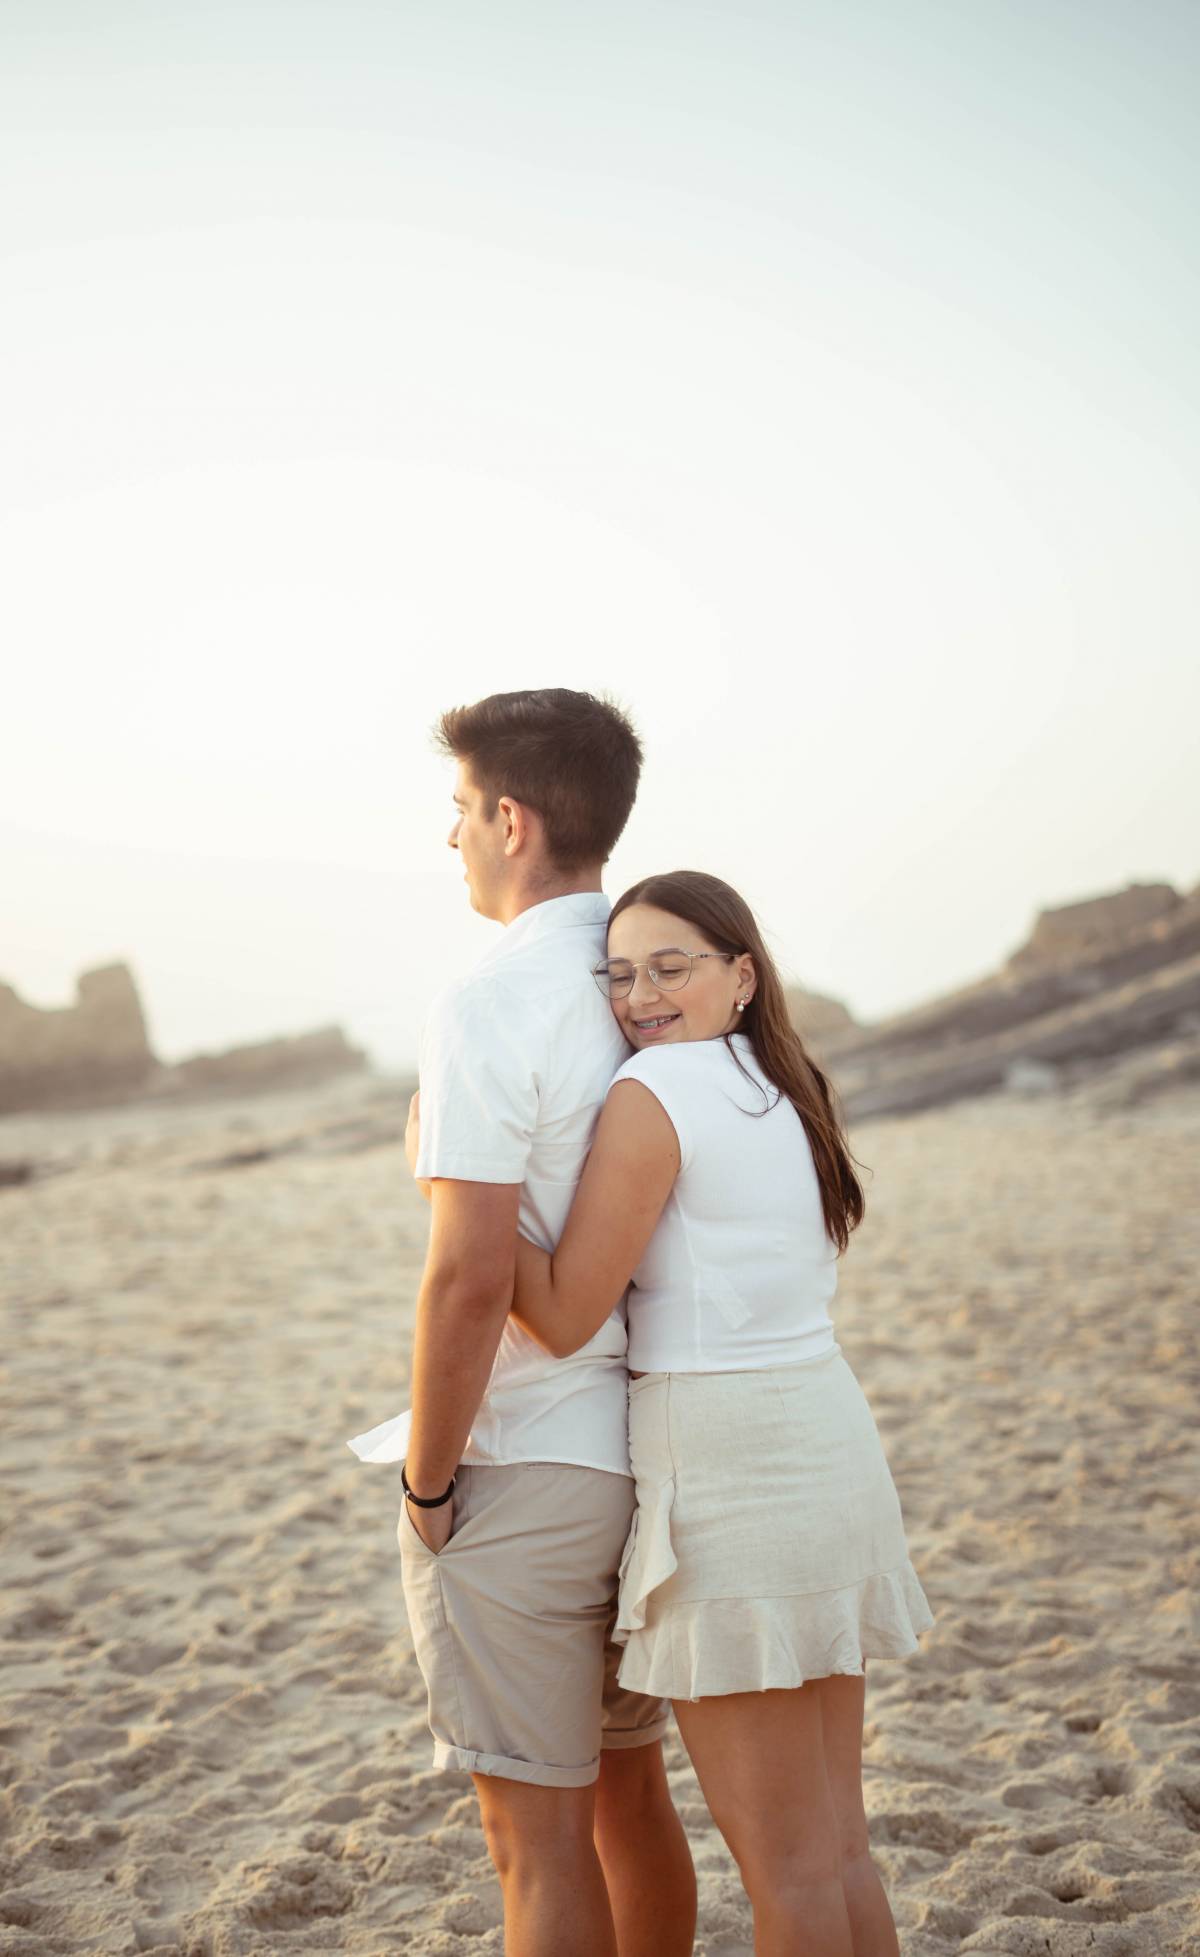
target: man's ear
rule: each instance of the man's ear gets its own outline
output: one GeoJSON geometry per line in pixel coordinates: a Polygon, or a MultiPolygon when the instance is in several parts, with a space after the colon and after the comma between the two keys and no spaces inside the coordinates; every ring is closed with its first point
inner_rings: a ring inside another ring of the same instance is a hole
{"type": "Polygon", "coordinates": [[[528,838],[529,830],[528,818],[522,805],[503,795],[498,799],[497,814],[503,826],[505,856],[514,854],[528,838]]]}

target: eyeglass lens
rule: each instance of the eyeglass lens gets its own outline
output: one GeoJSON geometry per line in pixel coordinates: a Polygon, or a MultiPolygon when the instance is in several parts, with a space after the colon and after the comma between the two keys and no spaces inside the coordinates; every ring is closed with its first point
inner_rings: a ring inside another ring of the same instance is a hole
{"type": "MultiPolygon", "coordinates": [[[[692,957],[685,952],[672,948],[653,953],[646,963],[647,973],[652,983],[661,990],[679,989],[686,983],[692,968],[692,957]]],[[[610,997],[625,997],[632,989],[635,975],[633,966],[623,961],[614,961],[598,968],[596,974],[597,981],[610,997]]]]}

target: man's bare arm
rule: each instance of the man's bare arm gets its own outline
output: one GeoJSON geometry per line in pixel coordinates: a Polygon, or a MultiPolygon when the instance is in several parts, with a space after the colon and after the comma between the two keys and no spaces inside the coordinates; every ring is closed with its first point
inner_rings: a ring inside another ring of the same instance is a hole
{"type": "MultiPolygon", "coordinates": [[[[440,1495],[457,1469],[474,1418],[485,1391],[512,1298],[520,1186],[435,1179],[431,1188],[432,1232],[417,1307],[412,1373],[412,1425],[406,1463],[408,1484],[420,1496],[440,1495]]],[[[413,1511],[415,1521],[443,1512],[413,1511]]]]}

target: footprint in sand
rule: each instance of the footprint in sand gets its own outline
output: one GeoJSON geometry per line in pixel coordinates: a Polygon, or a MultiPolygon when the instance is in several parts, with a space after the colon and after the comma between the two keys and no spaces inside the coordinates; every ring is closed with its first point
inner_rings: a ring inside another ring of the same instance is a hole
{"type": "Polygon", "coordinates": [[[183,1643],[146,1641],[123,1641],[110,1646],[105,1654],[108,1662],[115,1669],[134,1677],[146,1676],[166,1666],[176,1664],[185,1654],[187,1647],[183,1643]]]}
{"type": "Polygon", "coordinates": [[[872,1841],[897,1847],[917,1847],[950,1854],[967,1847],[981,1831],[938,1810],[918,1809],[905,1812],[876,1812],[871,1819],[872,1841]]]}
{"type": "Polygon", "coordinates": [[[462,1892],[452,1896],[440,1905],[437,1913],[440,1921],[448,1930],[474,1938],[481,1936],[502,1922],[502,1913],[498,1897],[482,1897],[470,1892],[462,1892]]]}
{"type": "Polygon", "coordinates": [[[352,1794],[340,1794],[331,1798],[314,1810],[311,1818],[315,1822],[323,1822],[339,1824],[360,1818],[364,1810],[363,1802],[359,1796],[352,1794]]]}
{"type": "Polygon", "coordinates": [[[231,1886],[239,1887],[238,1914],[259,1929],[281,1932],[302,1927],[316,1918],[341,1916],[355,1899],[352,1884],[324,1857],[312,1854],[293,1855],[278,1864],[242,1865],[232,1873],[231,1886]]]}
{"type": "Polygon", "coordinates": [[[1038,1781],[1020,1781],[1011,1783],[1001,1788],[999,1798],[1005,1806],[1024,1811],[1032,1811],[1058,1802],[1062,1797],[1055,1789],[1038,1781]]]}
{"type": "Polygon", "coordinates": [[[118,1783],[116,1777],[107,1774],[68,1781],[48,1791],[42,1798],[42,1806],[51,1813],[87,1813],[96,1812],[117,1789],[118,1783]]]}
{"type": "Polygon", "coordinates": [[[4,1637],[17,1640],[60,1636],[65,1627],[71,1623],[74,1614],[71,1608],[47,1598],[36,1600],[14,1613],[1,1630],[4,1637]]]}
{"type": "Polygon", "coordinates": [[[16,1891],[11,1891],[0,1900],[0,1926],[32,1931],[49,1912],[45,1906],[32,1897],[16,1891]]]}

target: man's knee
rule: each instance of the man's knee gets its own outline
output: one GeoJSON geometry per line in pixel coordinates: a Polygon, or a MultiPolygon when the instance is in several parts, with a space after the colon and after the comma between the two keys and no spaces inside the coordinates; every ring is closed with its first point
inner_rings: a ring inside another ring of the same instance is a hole
{"type": "Polygon", "coordinates": [[[590,1844],[594,1801],[594,1788],[562,1789],[508,1780],[494,1775],[474,1775],[485,1839],[495,1868],[502,1879],[526,1866],[534,1868],[578,1854],[582,1846],[590,1844]]]}
{"type": "Polygon", "coordinates": [[[637,1748],[611,1749],[601,1754],[600,1772],[595,1791],[595,1813],[598,1827],[619,1825],[623,1830],[635,1829],[644,1823],[649,1824],[665,1805],[670,1805],[670,1794],[663,1763],[661,1742],[653,1742],[637,1748]]]}
{"type": "Polygon", "coordinates": [[[601,1753],[599,1775],[596,1788],[597,1798],[605,1796],[637,1798],[666,1785],[661,1741],[652,1741],[637,1747],[610,1748],[601,1753]]]}

